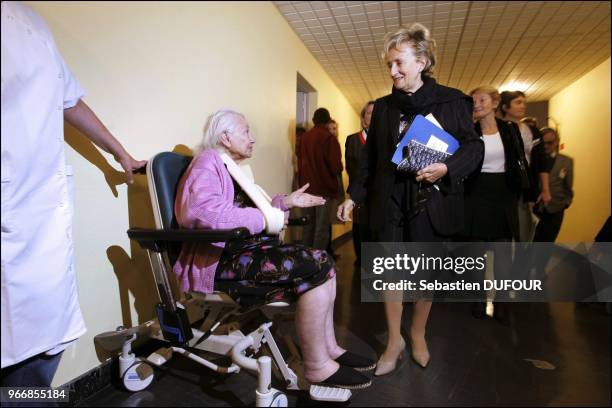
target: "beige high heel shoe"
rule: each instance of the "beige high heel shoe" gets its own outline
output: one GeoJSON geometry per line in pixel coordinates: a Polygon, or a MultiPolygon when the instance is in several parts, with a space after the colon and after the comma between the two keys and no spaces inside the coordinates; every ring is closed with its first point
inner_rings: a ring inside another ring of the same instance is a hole
{"type": "Polygon", "coordinates": [[[427,343],[425,341],[425,350],[417,351],[415,349],[413,342],[411,338],[411,355],[413,360],[419,365],[424,368],[427,366],[430,360],[430,355],[427,347],[427,343]]]}
{"type": "Polygon", "coordinates": [[[383,360],[381,356],[377,363],[376,368],[374,375],[376,376],[380,376],[388,374],[394,371],[397,366],[397,362],[403,358],[405,354],[406,344],[402,336],[401,343],[400,352],[396,358],[391,361],[383,360]]]}

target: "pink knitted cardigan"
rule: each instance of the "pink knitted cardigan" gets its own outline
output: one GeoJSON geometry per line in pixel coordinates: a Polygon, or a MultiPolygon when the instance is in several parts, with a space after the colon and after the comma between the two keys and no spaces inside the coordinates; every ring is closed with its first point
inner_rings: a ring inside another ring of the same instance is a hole
{"type": "MultiPolygon", "coordinates": [[[[198,154],[192,161],[179,183],[175,205],[175,214],[180,227],[190,229],[229,229],[239,227],[246,227],[252,235],[262,232],[265,226],[263,213],[255,207],[240,208],[234,204],[234,188],[232,180],[218,152],[213,149],[207,149],[198,154]]],[[[213,292],[215,272],[225,243],[209,243],[185,242],[173,269],[178,278],[182,291],[213,292]]],[[[272,200],[272,205],[288,213],[282,202],[283,195],[277,195],[272,200]]]]}

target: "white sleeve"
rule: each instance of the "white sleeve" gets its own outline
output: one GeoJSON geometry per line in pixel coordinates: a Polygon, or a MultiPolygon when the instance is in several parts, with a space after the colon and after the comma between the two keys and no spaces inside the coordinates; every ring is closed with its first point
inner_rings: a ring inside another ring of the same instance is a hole
{"type": "Polygon", "coordinates": [[[77,79],[72,74],[60,53],[56,50],[57,57],[61,66],[63,78],[63,86],[64,90],[63,107],[65,109],[69,108],[74,107],[77,103],[85,94],[85,93],[77,79]]]}
{"type": "Polygon", "coordinates": [[[64,60],[56,44],[52,33],[44,19],[29,6],[19,2],[9,2],[12,6],[16,7],[20,14],[20,18],[24,18],[28,25],[31,25],[43,38],[49,47],[55,55],[57,64],[60,68],[63,81],[63,109],[71,108],[76,105],[79,99],[83,97],[85,93],[77,80],[73,75],[64,60]]]}

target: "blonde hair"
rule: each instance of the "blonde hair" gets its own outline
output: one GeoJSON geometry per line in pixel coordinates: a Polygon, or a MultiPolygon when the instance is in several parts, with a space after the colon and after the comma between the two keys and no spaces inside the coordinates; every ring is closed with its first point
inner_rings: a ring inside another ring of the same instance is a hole
{"type": "Polygon", "coordinates": [[[486,85],[482,86],[480,86],[472,90],[468,95],[472,96],[476,93],[485,93],[489,95],[493,101],[501,102],[501,98],[500,94],[496,88],[492,86],[486,85]]]}
{"type": "Polygon", "coordinates": [[[203,137],[201,143],[196,148],[196,153],[213,148],[217,148],[220,144],[220,138],[223,133],[228,132],[234,132],[236,128],[238,118],[246,119],[243,114],[230,110],[219,110],[208,117],[203,130],[203,137]]]}
{"type": "Polygon", "coordinates": [[[431,37],[429,29],[419,23],[413,23],[409,28],[401,28],[397,31],[393,33],[388,33],[385,35],[382,55],[382,59],[386,59],[387,55],[392,48],[396,49],[403,43],[408,42],[413,49],[415,57],[425,61],[425,66],[422,72],[423,75],[432,76],[436,61],[435,50],[436,52],[436,42],[431,37]]]}

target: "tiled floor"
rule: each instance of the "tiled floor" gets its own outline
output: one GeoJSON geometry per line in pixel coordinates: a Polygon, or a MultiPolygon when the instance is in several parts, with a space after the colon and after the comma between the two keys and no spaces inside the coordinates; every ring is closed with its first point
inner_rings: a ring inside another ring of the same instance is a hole
{"type": "MultiPolygon", "coordinates": [[[[542,406],[554,405],[611,406],[611,322],[603,304],[575,305],[571,303],[537,303],[508,305],[510,324],[504,327],[491,318],[479,320],[472,318],[469,303],[434,303],[428,327],[428,344],[433,359],[425,370],[406,358],[397,372],[374,380],[371,388],[353,392],[353,397],[345,406],[542,406]],[[554,369],[538,368],[530,360],[539,360],[549,363],[554,369]]],[[[109,386],[84,402],[81,406],[254,406],[256,378],[245,372],[229,376],[218,375],[182,357],[176,357],[164,367],[157,370],[154,382],[147,390],[131,394],[114,386],[109,386]]],[[[381,304],[360,304],[359,277],[354,275],[352,242],[347,242],[337,251],[341,256],[338,262],[339,270],[335,316],[339,343],[351,349],[374,357],[382,351],[385,334],[384,314],[381,304]]],[[[317,405],[304,393],[289,393],[289,406],[317,405]]],[[[411,304],[407,303],[403,329],[409,328],[411,304]]]]}

